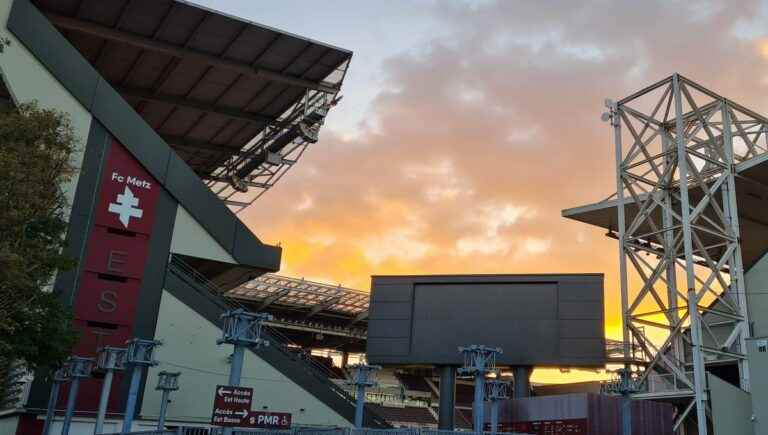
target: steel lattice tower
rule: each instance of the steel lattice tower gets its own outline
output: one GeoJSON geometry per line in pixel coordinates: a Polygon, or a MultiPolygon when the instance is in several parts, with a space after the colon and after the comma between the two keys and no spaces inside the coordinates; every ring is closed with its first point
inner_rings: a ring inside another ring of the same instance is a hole
{"type": "Polygon", "coordinates": [[[679,75],[675,74],[617,102],[606,101],[609,111],[603,118],[609,120],[615,134],[617,227],[611,231],[620,241],[620,275],[625,363],[629,366],[636,360],[629,343],[636,342],[648,364],[637,380],[646,386],[648,398],[673,392],[679,397],[689,397],[690,401],[675,423],[676,429],[691,412],[696,416],[699,434],[707,434],[706,363],[731,361],[738,362],[741,388],[748,392],[750,387],[745,341],[750,335],[735,188],[735,165],[764,153],[768,120],[757,114],[679,75]]]}

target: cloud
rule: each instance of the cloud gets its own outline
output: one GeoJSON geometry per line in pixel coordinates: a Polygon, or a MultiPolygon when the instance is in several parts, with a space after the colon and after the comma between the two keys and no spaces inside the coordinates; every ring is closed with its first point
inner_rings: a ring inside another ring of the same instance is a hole
{"type": "MultiPolygon", "coordinates": [[[[600,119],[604,98],[621,98],[677,71],[759,112],[768,113],[765,36],[766,8],[755,1],[741,2],[737,8],[714,2],[646,2],[597,0],[584,2],[556,1],[546,8],[537,2],[499,1],[468,5],[463,2],[438,2],[432,12],[441,25],[441,35],[416,49],[409,48],[387,59],[365,122],[354,136],[335,134],[331,117],[318,144],[312,145],[292,172],[240,216],[263,241],[281,241],[291,274],[323,277],[367,290],[370,274],[605,272],[607,329],[614,335],[618,332],[617,249],[615,240],[605,238],[604,231],[561,218],[561,209],[599,201],[615,189],[613,153],[609,129],[600,119]]],[[[357,97],[349,93],[342,104],[357,97]]]]}

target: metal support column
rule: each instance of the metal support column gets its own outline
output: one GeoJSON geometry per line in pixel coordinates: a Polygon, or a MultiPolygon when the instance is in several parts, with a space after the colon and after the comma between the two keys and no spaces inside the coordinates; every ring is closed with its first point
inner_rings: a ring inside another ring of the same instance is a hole
{"type": "Polygon", "coordinates": [[[354,428],[362,428],[364,420],[365,390],[369,387],[376,386],[375,373],[382,368],[379,366],[363,364],[358,364],[351,367],[353,374],[353,379],[349,384],[356,386],[356,405],[354,423],[354,428]]]}
{"type": "Polygon", "coordinates": [[[64,364],[62,367],[54,371],[53,375],[52,384],[42,435],[50,435],[51,426],[55,415],[55,408],[57,404],[60,388],[61,385],[69,380],[69,368],[68,364],[64,364]]]}
{"type": "MultiPolygon", "coordinates": [[[[238,309],[228,311],[221,316],[223,321],[222,330],[222,338],[217,340],[217,344],[230,344],[234,347],[230,365],[229,382],[229,386],[240,386],[244,355],[246,347],[257,348],[269,345],[269,341],[261,337],[262,323],[274,319],[271,315],[264,313],[254,313],[246,311],[242,309],[238,309]]],[[[223,431],[224,435],[228,435],[232,433],[232,428],[225,428],[223,431]]]]}
{"type": "Polygon", "coordinates": [[[483,375],[476,374],[475,377],[473,407],[473,425],[474,431],[479,433],[483,431],[484,415],[485,380],[483,375]]]}
{"type": "Polygon", "coordinates": [[[439,366],[439,402],[438,429],[453,431],[455,428],[455,402],[456,380],[456,367],[452,366],[439,366]]]}
{"type": "Polygon", "coordinates": [[[482,345],[473,345],[465,347],[459,347],[459,352],[463,353],[464,361],[464,366],[459,369],[459,374],[475,376],[475,387],[473,409],[473,427],[476,432],[482,432],[484,420],[484,399],[485,393],[484,389],[485,377],[488,372],[495,371],[495,364],[496,356],[502,353],[502,349],[498,348],[493,348],[482,345]]]}
{"type": "Polygon", "coordinates": [[[501,401],[506,400],[509,396],[509,383],[500,379],[500,372],[497,371],[494,379],[487,381],[486,386],[486,400],[490,402],[491,408],[490,433],[494,435],[498,432],[498,420],[499,408],[501,401]]]}
{"type": "Polygon", "coordinates": [[[158,383],[156,387],[156,390],[162,391],[161,404],[157,426],[157,430],[160,431],[164,430],[166,414],[167,414],[167,407],[169,400],[169,395],[171,391],[175,391],[179,389],[178,382],[178,378],[181,372],[172,372],[162,371],[158,373],[158,383]]]}
{"type": "Polygon", "coordinates": [[[691,210],[688,192],[689,185],[688,162],[688,154],[686,148],[685,126],[683,119],[683,97],[680,85],[680,77],[676,73],[672,78],[675,119],[675,125],[677,160],[681,209],[684,255],[685,262],[688,305],[688,311],[690,322],[692,353],[694,372],[694,387],[699,435],[707,435],[706,403],[705,388],[706,378],[702,348],[701,316],[698,307],[699,297],[696,290],[696,282],[692,235],[691,216],[691,210]]]}
{"type": "Polygon", "coordinates": [[[618,106],[615,102],[608,100],[605,102],[609,109],[609,117],[614,135],[616,175],[617,194],[617,230],[619,242],[619,264],[620,290],[623,342],[623,354],[625,361],[625,368],[629,368],[628,362],[631,355],[630,343],[629,296],[627,273],[627,259],[625,251],[626,218],[623,179],[623,152],[621,122],[618,110],[618,106]]]}
{"type": "Polygon", "coordinates": [[[513,398],[523,398],[530,397],[531,388],[530,387],[530,378],[533,368],[530,366],[514,366],[512,369],[514,383],[513,386],[513,398]]]}
{"type": "Polygon", "coordinates": [[[68,361],[69,371],[69,375],[71,379],[68,400],[61,433],[63,435],[69,435],[70,428],[75,409],[80,379],[90,377],[91,373],[92,365],[94,361],[92,358],[76,357],[70,357],[68,361]]]}
{"type": "Polygon", "coordinates": [[[126,349],[106,346],[98,350],[97,357],[97,369],[104,371],[104,376],[96,422],[94,428],[94,435],[103,433],[103,427],[107,409],[108,401],[111,389],[114,372],[116,370],[123,370],[125,367],[126,349]]]}
{"type": "Polygon", "coordinates": [[[161,344],[159,341],[135,338],[127,341],[126,364],[132,371],[131,380],[122,429],[123,432],[130,432],[135,415],[142,374],[145,367],[157,365],[157,361],[154,360],[153,354],[156,347],[161,344]]]}

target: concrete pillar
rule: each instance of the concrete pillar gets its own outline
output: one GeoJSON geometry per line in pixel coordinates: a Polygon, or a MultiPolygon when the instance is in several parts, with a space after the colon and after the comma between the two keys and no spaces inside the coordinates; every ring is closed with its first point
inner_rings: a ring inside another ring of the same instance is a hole
{"type": "Polygon", "coordinates": [[[513,366],[512,368],[514,381],[513,398],[523,398],[530,397],[531,388],[530,387],[530,378],[533,368],[530,366],[513,366]]]}
{"type": "Polygon", "coordinates": [[[452,366],[439,366],[439,404],[438,429],[443,430],[449,430],[453,431],[455,427],[454,412],[455,407],[456,373],[456,367],[452,366]]]}
{"type": "Polygon", "coordinates": [[[349,364],[349,353],[345,351],[343,351],[341,355],[341,367],[345,369],[346,369],[349,364]]]}

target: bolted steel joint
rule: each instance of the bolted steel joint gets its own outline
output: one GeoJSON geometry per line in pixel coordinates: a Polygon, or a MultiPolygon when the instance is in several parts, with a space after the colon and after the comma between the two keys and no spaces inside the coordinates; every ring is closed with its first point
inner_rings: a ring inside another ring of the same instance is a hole
{"type": "Polygon", "coordinates": [[[98,350],[97,357],[97,368],[101,370],[124,370],[126,366],[127,349],[109,346],[104,346],[98,350]]]}
{"type": "Polygon", "coordinates": [[[174,372],[162,371],[158,373],[158,383],[156,387],[156,390],[174,391],[179,389],[178,378],[181,372],[174,372]]]}
{"type": "Polygon", "coordinates": [[[129,365],[152,366],[157,365],[158,363],[153,356],[155,348],[163,343],[157,340],[150,340],[136,338],[126,341],[127,346],[126,355],[126,363],[129,365]]]}
{"type": "Polygon", "coordinates": [[[273,316],[266,313],[254,313],[246,311],[242,309],[231,310],[222,315],[223,322],[222,331],[222,338],[216,341],[218,345],[224,343],[243,346],[268,346],[268,340],[261,338],[261,329],[263,322],[272,320],[273,316]]]}

